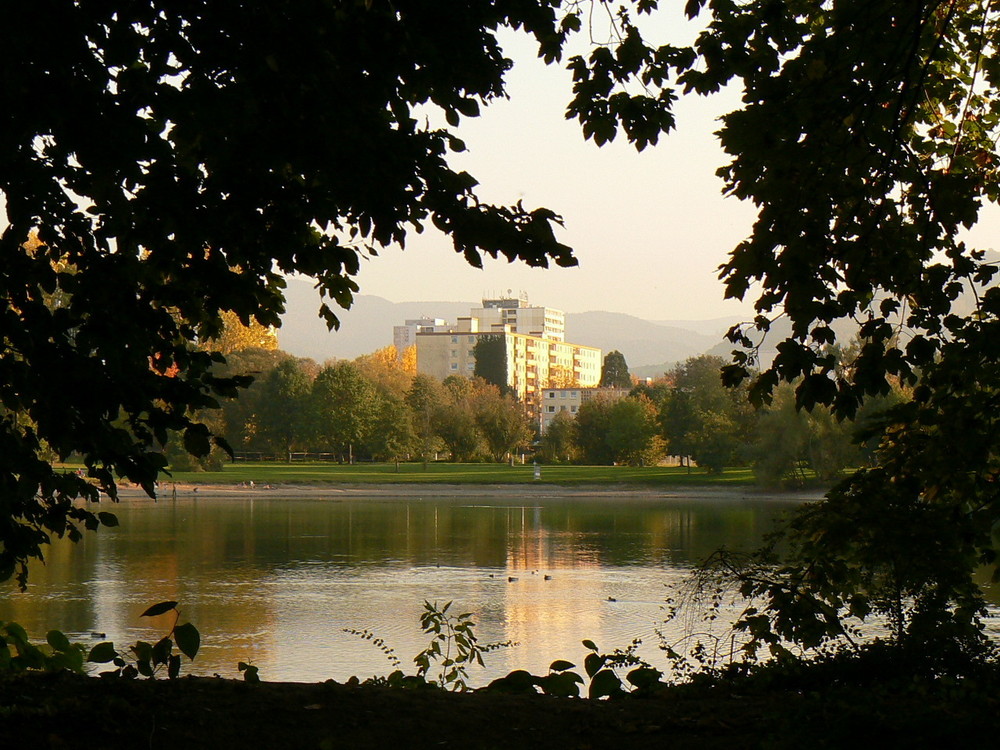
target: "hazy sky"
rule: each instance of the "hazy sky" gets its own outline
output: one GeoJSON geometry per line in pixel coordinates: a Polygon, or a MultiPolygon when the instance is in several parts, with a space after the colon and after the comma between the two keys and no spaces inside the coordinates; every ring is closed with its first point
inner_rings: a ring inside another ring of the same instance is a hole
{"type": "MultiPolygon", "coordinates": [[[[362,292],[396,301],[473,299],[506,291],[526,292],[533,303],[575,312],[602,310],[628,313],[651,320],[686,320],[750,314],[753,300],[725,300],[716,270],[732,248],[749,235],[755,215],[752,205],[721,196],[722,182],[714,172],[728,161],[714,134],[720,115],[739,107],[739,93],[732,90],[708,99],[691,97],[677,104],[678,129],[640,155],[621,138],[603,149],[583,140],[578,124],[563,119],[571,88],[570,76],[559,66],[546,66],[534,57],[534,48],[525,37],[510,34],[501,38],[516,40],[505,48],[516,64],[508,79],[509,100],[492,103],[480,118],[464,121],[459,132],[470,151],[453,162],[480,180],[480,197],[505,205],[522,199],[527,207],[547,206],[564,216],[566,226],[559,239],[575,249],[580,266],[570,269],[532,269],[521,265],[487,260],[484,271],[473,269],[452,251],[449,240],[432,231],[412,237],[404,251],[394,248],[364,264],[358,279],[362,292]]],[[[992,206],[967,238],[977,247],[993,248],[1000,225],[1000,211],[992,206]]],[[[656,42],[668,35],[675,42],[694,31],[676,21],[657,21],[656,42]]]]}
{"type": "Polygon", "coordinates": [[[508,78],[509,99],[492,103],[479,118],[464,121],[459,132],[470,150],[452,162],[480,180],[480,198],[507,205],[521,199],[528,208],[547,206],[563,216],[566,226],[558,238],[575,249],[579,267],[539,269],[488,259],[483,271],[470,267],[452,250],[450,240],[431,230],[408,240],[405,251],[392,247],[363,265],[357,280],[362,292],[397,301],[471,299],[507,291],[526,292],[533,303],[575,312],[602,310],[630,313],[648,319],[701,319],[744,312],[751,306],[725,300],[716,272],[729,250],[748,234],[754,215],[751,207],[721,196],[722,183],[713,172],[726,161],[714,135],[717,115],[737,105],[735,96],[685,101],[679,108],[679,129],[656,146],[638,154],[623,138],[601,148],[583,140],[578,123],[564,120],[565,105],[570,100],[571,82],[567,71],[534,59],[534,48],[521,37],[507,50],[516,63],[508,78]]]}

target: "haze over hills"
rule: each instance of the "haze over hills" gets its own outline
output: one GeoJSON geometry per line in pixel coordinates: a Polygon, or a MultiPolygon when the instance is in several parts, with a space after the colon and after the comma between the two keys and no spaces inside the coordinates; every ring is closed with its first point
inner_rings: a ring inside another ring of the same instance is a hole
{"type": "MultiPolygon", "coordinates": [[[[336,311],[341,322],[340,330],[329,332],[317,313],[320,303],[311,281],[291,277],[286,290],[286,312],[278,335],[281,348],[297,356],[308,357],[321,362],[334,358],[351,359],[391,344],[393,326],[402,324],[403,320],[423,317],[440,318],[452,323],[480,304],[479,300],[460,302],[451,301],[393,302],[373,295],[358,295],[351,309],[336,311]]],[[[648,321],[627,314],[603,311],[566,313],[566,337],[571,342],[601,348],[605,353],[616,349],[623,353],[631,369],[643,368],[641,374],[651,367],[657,376],[676,363],[705,352],[721,342],[724,332],[737,320],[727,318],[699,321],[648,321]]]]}
{"type": "MultiPolygon", "coordinates": [[[[480,304],[480,300],[403,302],[397,303],[372,295],[359,295],[350,311],[337,310],[342,325],[338,331],[330,332],[318,315],[320,301],[311,281],[303,278],[288,278],[286,293],[286,310],[279,336],[280,347],[293,354],[322,362],[331,359],[351,359],[392,344],[392,328],[407,319],[427,317],[453,322],[480,304]]],[[[741,320],[737,317],[721,317],[704,320],[646,320],[627,314],[609,311],[566,312],[566,337],[570,342],[601,348],[605,354],[616,349],[624,354],[632,374],[641,377],[657,377],[687,358],[707,353],[729,358],[734,346],[724,338],[726,330],[741,320]]],[[[774,345],[790,334],[790,323],[784,319],[777,319],[760,352],[762,362],[768,363],[775,354],[774,345]]],[[[843,319],[832,325],[839,340],[848,343],[857,332],[857,323],[843,319]]],[[[955,303],[956,314],[967,315],[975,308],[976,296],[966,292],[955,303]]],[[[988,249],[985,260],[1000,265],[1000,253],[988,249]]],[[[545,305],[544,300],[531,300],[535,304],[545,305]]]]}

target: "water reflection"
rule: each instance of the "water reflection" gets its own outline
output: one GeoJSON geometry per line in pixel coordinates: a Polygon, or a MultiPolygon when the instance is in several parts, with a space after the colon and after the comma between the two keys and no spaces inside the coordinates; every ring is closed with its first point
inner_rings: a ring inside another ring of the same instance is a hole
{"type": "Polygon", "coordinates": [[[45,565],[32,568],[28,593],[9,592],[0,604],[0,619],[18,620],[38,639],[52,626],[94,643],[101,632],[120,645],[157,637],[170,628],[172,615],[140,621],[139,614],[153,601],[179,600],[184,618],[197,624],[204,642],[193,672],[236,676],[236,661],[252,660],[268,680],[317,680],[388,672],[390,664],[371,645],[342,632],[342,628],[370,628],[393,646],[404,663],[427,643],[417,625],[423,600],[449,601],[475,613],[481,641],[516,641],[521,645],[491,655],[491,668],[478,682],[519,667],[542,672],[553,658],[582,659],[581,638],[591,638],[610,650],[641,636],[646,655],[658,660],[655,634],[669,586],[679,584],[690,566],[720,546],[753,546],[789,504],[736,499],[650,501],[562,498],[520,504],[504,501],[457,499],[357,500],[250,498],[125,502],[116,511],[123,525],[87,536],[80,545],[56,544],[45,565]]]}

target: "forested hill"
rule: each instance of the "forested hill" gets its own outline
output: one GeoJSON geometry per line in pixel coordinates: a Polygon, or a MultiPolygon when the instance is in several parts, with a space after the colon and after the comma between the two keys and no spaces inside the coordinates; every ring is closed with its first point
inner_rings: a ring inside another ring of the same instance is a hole
{"type": "MultiPolygon", "coordinates": [[[[338,331],[328,332],[323,321],[316,315],[320,303],[309,281],[291,278],[288,283],[286,311],[278,338],[281,348],[295,355],[322,361],[332,358],[353,358],[392,343],[392,328],[407,319],[423,317],[441,318],[451,322],[480,304],[479,300],[406,302],[395,303],[373,295],[358,295],[351,310],[340,312],[341,326],[338,331]]],[[[567,339],[575,343],[601,348],[605,353],[616,349],[624,354],[631,369],[650,365],[662,372],[672,364],[703,353],[721,342],[725,331],[733,321],[723,318],[707,321],[649,321],[621,313],[601,311],[566,313],[567,339]]],[[[544,300],[531,300],[535,304],[544,305],[544,300]]]]}

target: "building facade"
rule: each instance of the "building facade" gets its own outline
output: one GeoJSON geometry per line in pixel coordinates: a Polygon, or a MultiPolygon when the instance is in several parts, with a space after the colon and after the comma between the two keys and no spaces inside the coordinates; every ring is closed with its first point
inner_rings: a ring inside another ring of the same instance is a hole
{"type": "Polygon", "coordinates": [[[564,316],[562,312],[548,308],[528,306],[526,298],[483,299],[483,306],[472,310],[470,316],[459,318],[453,326],[420,326],[415,332],[418,372],[443,379],[451,375],[474,376],[476,366],[475,347],[480,338],[486,336],[502,336],[506,363],[506,383],[523,402],[537,403],[541,389],[558,386],[593,387],[599,383],[602,363],[601,349],[571,343],[564,340],[564,316]]]}
{"type": "Polygon", "coordinates": [[[393,343],[400,357],[403,351],[409,347],[416,345],[416,335],[418,331],[426,331],[443,330],[447,328],[445,320],[441,319],[422,317],[423,318],[406,320],[402,326],[393,326],[393,343]]]}
{"type": "Polygon", "coordinates": [[[507,326],[514,332],[560,342],[565,340],[565,316],[563,312],[552,308],[533,306],[529,304],[525,295],[516,298],[510,297],[483,300],[482,307],[473,309],[469,315],[478,319],[483,330],[507,326]]]}

